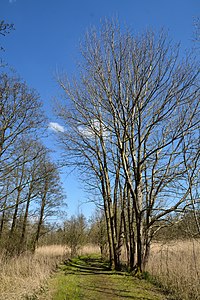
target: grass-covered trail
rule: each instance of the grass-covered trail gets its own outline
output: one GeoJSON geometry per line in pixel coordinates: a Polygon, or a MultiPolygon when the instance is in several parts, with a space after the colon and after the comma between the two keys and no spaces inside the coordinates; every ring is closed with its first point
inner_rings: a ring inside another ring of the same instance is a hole
{"type": "Polygon", "coordinates": [[[96,257],[87,257],[78,258],[68,261],[63,265],[61,265],[57,273],[50,280],[48,284],[48,291],[39,299],[66,300],[109,300],[136,299],[163,300],[168,298],[160,290],[148,282],[124,273],[117,273],[109,270],[108,265],[96,257]]]}

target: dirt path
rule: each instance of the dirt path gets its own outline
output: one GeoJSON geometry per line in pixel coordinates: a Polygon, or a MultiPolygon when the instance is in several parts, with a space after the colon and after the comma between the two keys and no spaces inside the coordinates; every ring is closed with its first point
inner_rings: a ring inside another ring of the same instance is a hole
{"type": "Polygon", "coordinates": [[[169,299],[160,290],[145,280],[138,279],[124,273],[117,273],[109,270],[108,266],[98,258],[82,257],[81,258],[72,260],[61,266],[56,275],[48,282],[48,291],[39,299],[65,300],[108,300],[137,299],[160,300],[169,299]]]}

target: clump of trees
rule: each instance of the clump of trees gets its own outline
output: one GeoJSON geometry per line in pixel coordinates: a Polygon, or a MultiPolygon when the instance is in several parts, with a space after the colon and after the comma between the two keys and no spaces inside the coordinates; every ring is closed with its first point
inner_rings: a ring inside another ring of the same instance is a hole
{"type": "Polygon", "coordinates": [[[42,227],[46,218],[54,213],[62,203],[64,199],[60,182],[59,174],[57,166],[51,161],[49,150],[38,140],[41,134],[41,130],[44,125],[45,119],[41,109],[41,104],[38,96],[34,91],[29,89],[26,84],[15,77],[5,73],[1,73],[0,78],[0,164],[0,243],[10,253],[23,251],[28,248],[34,251],[40,236],[42,227]],[[27,235],[28,228],[31,233],[28,240],[27,235]]]}
{"type": "Polygon", "coordinates": [[[88,231],[87,224],[86,220],[83,214],[79,214],[76,216],[72,216],[68,221],[67,219],[64,223],[64,243],[70,248],[71,254],[72,257],[76,256],[81,247],[87,243],[88,239],[87,235],[88,231]]]}
{"type": "Polygon", "coordinates": [[[56,244],[66,246],[70,249],[71,257],[73,257],[79,254],[81,249],[85,246],[89,245],[90,246],[99,246],[100,253],[102,258],[107,258],[107,250],[108,252],[107,242],[106,221],[104,216],[102,210],[97,210],[93,216],[87,221],[85,217],[82,213],[75,215],[70,216],[72,217],[66,219],[63,223],[58,225],[58,227],[51,230],[43,237],[42,236],[39,242],[39,246],[56,244]]]}
{"type": "MultiPolygon", "coordinates": [[[[55,163],[53,163],[50,157],[50,152],[42,143],[40,139],[46,125],[46,120],[42,108],[42,104],[36,91],[28,87],[19,77],[7,70],[6,66],[2,65],[0,71],[0,175],[0,246],[10,254],[19,253],[28,249],[34,251],[40,237],[44,232],[45,224],[50,216],[56,215],[64,200],[58,169],[55,163]]],[[[4,36],[14,27],[2,21],[0,24],[0,34],[4,36]]]]}
{"type": "Polygon", "coordinates": [[[175,241],[176,240],[200,239],[200,230],[199,226],[200,222],[200,211],[196,209],[194,210],[192,209],[187,211],[180,213],[175,214],[175,215],[167,220],[163,221],[161,227],[161,224],[158,224],[158,227],[161,229],[155,233],[154,238],[155,241],[159,241],[166,242],[171,240],[175,241]]]}
{"type": "Polygon", "coordinates": [[[108,245],[107,241],[106,222],[105,217],[103,212],[102,209],[97,209],[94,215],[94,216],[91,217],[90,222],[89,232],[88,235],[89,243],[99,246],[102,259],[103,258],[107,258],[108,245]]]}
{"type": "Polygon", "coordinates": [[[65,132],[60,134],[60,139],[64,147],[66,164],[78,167],[82,178],[90,189],[101,195],[105,214],[110,261],[113,268],[120,268],[122,245],[125,245],[128,259],[127,264],[131,270],[136,269],[140,272],[144,270],[149,254],[151,241],[156,233],[162,228],[163,222],[169,220],[174,213],[182,212],[187,208],[197,206],[199,199],[197,191],[199,187],[199,158],[200,154],[199,143],[200,138],[199,133],[200,116],[199,112],[199,63],[193,59],[191,55],[180,59],[179,52],[179,46],[171,43],[163,32],[158,34],[148,31],[136,37],[128,30],[121,30],[117,23],[106,21],[99,31],[93,29],[87,33],[84,41],[81,46],[82,57],[79,75],[72,79],[68,79],[66,75],[60,75],[59,83],[67,99],[58,107],[58,114],[66,128],[65,132]]]}

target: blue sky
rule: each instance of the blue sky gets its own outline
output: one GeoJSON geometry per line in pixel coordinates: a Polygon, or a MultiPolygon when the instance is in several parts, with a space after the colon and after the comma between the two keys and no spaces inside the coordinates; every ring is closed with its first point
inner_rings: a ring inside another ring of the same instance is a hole
{"type": "MultiPolygon", "coordinates": [[[[59,91],[54,77],[57,70],[62,69],[69,73],[76,73],[76,63],[79,53],[79,42],[87,28],[91,25],[99,26],[101,19],[106,18],[118,17],[121,22],[126,24],[132,28],[134,33],[139,33],[148,28],[157,30],[163,27],[169,32],[169,36],[173,38],[176,42],[180,41],[183,49],[193,48],[193,43],[192,39],[194,30],[193,25],[195,17],[200,16],[200,0],[97,0],[6,0],[0,0],[0,18],[8,22],[14,23],[15,31],[3,38],[2,43],[5,49],[4,58],[30,86],[36,89],[39,93],[44,104],[44,108],[51,122],[57,122],[52,111],[52,98],[59,95],[59,91]]],[[[86,201],[87,197],[82,191],[77,178],[77,174],[71,174],[63,173],[62,178],[67,195],[68,209],[68,215],[77,213],[79,204],[86,201]]],[[[80,206],[80,210],[88,217],[91,213],[93,208],[91,205],[85,204],[80,206]]],[[[53,146],[53,138],[49,136],[48,145],[53,146]]]]}

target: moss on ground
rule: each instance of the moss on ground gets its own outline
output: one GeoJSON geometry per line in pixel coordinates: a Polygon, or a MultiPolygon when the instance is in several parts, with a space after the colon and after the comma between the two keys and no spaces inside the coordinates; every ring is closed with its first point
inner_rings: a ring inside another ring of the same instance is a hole
{"type": "Polygon", "coordinates": [[[127,273],[110,271],[108,263],[100,259],[99,257],[91,256],[83,256],[72,260],[68,260],[65,264],[61,265],[56,274],[48,281],[48,294],[44,295],[39,299],[66,300],[107,300],[133,299],[158,300],[162,300],[167,299],[166,295],[160,290],[144,279],[139,279],[134,277],[127,273]]]}

